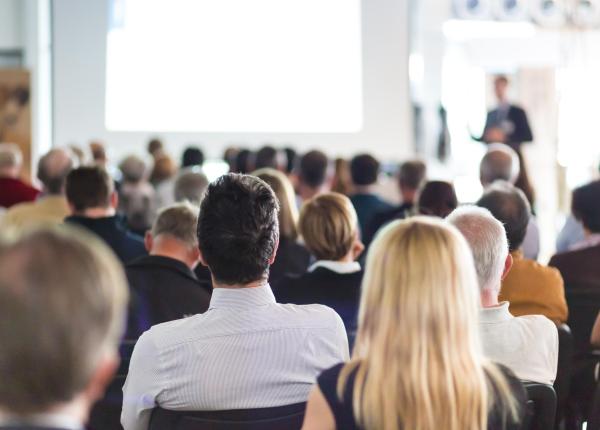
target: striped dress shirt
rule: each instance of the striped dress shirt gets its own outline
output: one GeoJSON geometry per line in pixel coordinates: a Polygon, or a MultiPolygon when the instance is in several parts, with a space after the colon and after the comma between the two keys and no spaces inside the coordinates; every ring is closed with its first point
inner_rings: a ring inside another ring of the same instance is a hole
{"type": "Polygon", "coordinates": [[[347,337],[343,323],[336,311],[321,305],[294,305],[277,303],[269,285],[254,288],[234,289],[214,288],[208,312],[203,314],[154,326],[141,336],[134,349],[126,382],[124,386],[124,400],[121,421],[125,430],[147,430],[152,408],[157,406],[171,410],[224,410],[274,407],[306,401],[310,390],[321,371],[349,358],[347,337]]]}

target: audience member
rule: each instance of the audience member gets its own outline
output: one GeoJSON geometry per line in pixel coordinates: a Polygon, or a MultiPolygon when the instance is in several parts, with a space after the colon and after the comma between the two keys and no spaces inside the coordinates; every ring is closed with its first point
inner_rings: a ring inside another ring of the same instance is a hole
{"type": "Polygon", "coordinates": [[[299,221],[299,231],[307,248],[316,259],[307,272],[299,276],[286,276],[274,285],[274,292],[278,302],[284,303],[307,304],[317,303],[331,307],[341,316],[347,331],[352,338],[356,331],[358,306],[363,272],[357,260],[364,248],[359,238],[357,216],[353,206],[347,197],[337,193],[327,193],[316,196],[303,204],[299,221]]]}
{"type": "Polygon", "coordinates": [[[86,153],[83,148],[82,148],[77,144],[73,143],[73,144],[68,145],[68,149],[71,153],[73,157],[74,161],[77,166],[87,165],[88,163],[88,157],[86,153]]]}
{"type": "Polygon", "coordinates": [[[21,237],[16,241],[0,245],[0,313],[4,322],[0,325],[0,377],[2,381],[0,388],[1,429],[9,430],[68,430],[83,429],[92,406],[102,396],[119,363],[117,347],[122,334],[127,294],[125,277],[114,256],[101,242],[85,233],[64,227],[34,232],[21,237]]]}
{"type": "Polygon", "coordinates": [[[386,227],[375,239],[368,256],[360,308],[358,333],[351,362],[340,364],[322,373],[310,396],[303,429],[430,429],[441,428],[448,430],[480,429],[520,429],[526,395],[522,385],[508,369],[490,363],[483,355],[477,328],[478,315],[476,278],[468,246],[456,230],[436,219],[415,218],[409,221],[398,221],[386,227]]]}
{"type": "Polygon", "coordinates": [[[402,203],[393,209],[376,214],[370,223],[364,235],[365,242],[369,244],[377,231],[386,224],[394,220],[401,219],[408,217],[416,201],[417,194],[422,185],[425,180],[426,174],[426,165],[420,160],[403,162],[400,166],[398,177],[398,182],[402,203]]]}
{"type": "Polygon", "coordinates": [[[166,155],[160,155],[155,159],[153,168],[150,177],[150,183],[154,186],[156,193],[156,207],[159,209],[170,205],[174,203],[174,184],[177,171],[177,167],[173,159],[166,155]]]}
{"type": "Polygon", "coordinates": [[[336,158],[334,162],[334,171],[333,176],[331,180],[331,191],[339,193],[350,197],[352,190],[352,180],[350,172],[350,168],[349,164],[347,160],[343,158],[336,158]]]}
{"type": "Polygon", "coordinates": [[[2,220],[1,224],[6,227],[24,228],[44,224],[57,224],[62,223],[64,219],[70,212],[65,196],[65,184],[66,178],[73,166],[73,161],[69,152],[63,149],[53,149],[40,158],[38,163],[37,176],[43,186],[41,197],[35,201],[22,203],[12,206],[7,212],[2,220]]]}
{"type": "MultiPolygon", "coordinates": [[[[496,181],[500,180],[508,182],[514,185],[519,177],[520,169],[520,164],[519,157],[516,151],[507,145],[499,143],[495,143],[489,145],[486,153],[482,159],[480,165],[480,180],[482,185],[485,189],[496,181]]],[[[525,258],[535,260],[538,258],[540,247],[539,228],[535,216],[530,216],[526,233],[521,246],[525,258]]]]}
{"type": "Polygon", "coordinates": [[[504,278],[500,292],[500,301],[509,301],[511,314],[518,316],[541,314],[558,324],[566,322],[568,315],[568,311],[564,289],[563,280],[558,270],[544,266],[525,257],[520,249],[525,236],[531,215],[529,203],[522,191],[508,183],[498,181],[487,189],[476,204],[489,210],[496,219],[503,223],[508,239],[509,248],[513,261],[512,267],[508,275],[504,278]]]}
{"type": "Polygon", "coordinates": [[[156,160],[161,157],[165,155],[163,141],[158,138],[152,138],[148,143],[147,147],[147,151],[149,155],[151,155],[154,160],[156,160]]]}
{"type": "Polygon", "coordinates": [[[328,157],[322,152],[317,150],[313,150],[308,152],[301,157],[297,167],[297,190],[300,201],[306,201],[324,192],[327,192],[329,187],[329,162],[328,157]]]}
{"type": "Polygon", "coordinates": [[[286,159],[286,163],[284,171],[285,171],[286,175],[290,176],[294,171],[296,167],[296,165],[298,161],[298,155],[296,151],[292,148],[291,147],[287,147],[283,149],[283,151],[286,159]]]}
{"type": "Polygon", "coordinates": [[[174,192],[174,197],[176,202],[180,202],[187,201],[196,206],[199,206],[206,190],[208,186],[209,182],[205,174],[201,172],[201,170],[197,168],[187,168],[179,174],[175,181],[174,192]]]}
{"type": "Polygon", "coordinates": [[[40,192],[30,185],[21,180],[20,177],[23,165],[22,153],[20,149],[16,144],[4,143],[0,143],[0,207],[8,208],[19,203],[34,201],[38,196],[40,192]]]}
{"type": "Polygon", "coordinates": [[[245,149],[241,149],[237,154],[235,164],[235,170],[232,171],[232,173],[237,173],[244,174],[248,173],[251,169],[250,162],[252,155],[251,151],[245,149]]]}
{"type": "Polygon", "coordinates": [[[556,377],[558,358],[558,333],[555,325],[543,315],[529,315],[514,317],[509,310],[509,302],[498,300],[502,281],[509,272],[513,263],[513,258],[509,251],[507,233],[502,224],[486,209],[472,206],[457,209],[447,218],[448,222],[456,227],[464,236],[471,247],[480,289],[481,300],[480,329],[485,354],[491,359],[508,367],[522,380],[532,381],[552,385],[556,377]]]}
{"type": "Polygon", "coordinates": [[[104,168],[99,166],[91,166],[87,167],[81,167],[70,172],[66,180],[66,196],[72,215],[66,218],[65,222],[81,226],[94,233],[104,240],[124,264],[146,253],[142,238],[127,230],[124,221],[116,215],[116,209],[118,205],[118,199],[113,182],[104,168]]]}
{"type": "Polygon", "coordinates": [[[306,248],[298,243],[298,232],[297,228],[298,214],[294,198],[294,191],[290,181],[284,174],[273,169],[262,169],[253,173],[253,175],[263,180],[272,188],[279,203],[279,213],[278,217],[279,227],[279,244],[275,260],[270,268],[269,281],[273,283],[280,279],[286,274],[294,274],[299,275],[305,272],[309,264],[310,256],[306,248]]]}
{"type": "Polygon", "coordinates": [[[133,155],[127,157],[120,163],[119,168],[122,174],[122,182],[119,191],[119,212],[124,215],[130,228],[137,233],[143,234],[151,225],[155,216],[155,194],[154,189],[147,180],[147,170],[145,162],[139,157],[133,155]]]}
{"type": "Polygon", "coordinates": [[[253,164],[254,170],[257,170],[265,168],[271,168],[276,170],[283,171],[286,164],[285,155],[272,146],[264,146],[257,151],[254,155],[254,162],[253,164]]]}
{"type": "Polygon", "coordinates": [[[223,157],[223,161],[224,161],[228,164],[230,173],[231,172],[235,172],[237,168],[236,163],[237,156],[240,151],[238,148],[234,147],[227,147],[224,152],[223,157]]]}
{"type": "Polygon", "coordinates": [[[190,146],[185,149],[182,155],[182,161],[181,166],[182,168],[197,167],[202,167],[204,163],[205,159],[204,153],[199,147],[195,146],[190,146]]]}
{"type": "Polygon", "coordinates": [[[568,289],[573,289],[583,287],[589,287],[600,288],[600,266],[598,262],[600,258],[600,179],[573,190],[572,196],[572,212],[575,218],[583,225],[585,238],[572,246],[570,251],[554,255],[550,260],[549,265],[557,268],[560,272],[568,289]]]}
{"type": "Polygon", "coordinates": [[[454,187],[451,183],[443,181],[429,181],[419,190],[416,206],[417,212],[422,215],[432,216],[444,218],[458,207],[458,201],[454,187]]]}
{"type": "Polygon", "coordinates": [[[108,165],[108,160],[104,143],[99,141],[95,140],[89,143],[90,153],[91,151],[92,160],[93,164],[99,165],[108,168],[107,163],[108,165]]]}
{"type": "Polygon", "coordinates": [[[129,321],[128,338],[136,339],[153,325],[205,312],[208,308],[210,296],[205,287],[201,286],[193,271],[199,260],[199,252],[196,231],[199,210],[188,203],[182,203],[162,209],[151,229],[145,236],[145,247],[149,254],[132,261],[126,267],[126,273],[132,293],[132,303],[129,321]]]}
{"type": "Polygon", "coordinates": [[[275,260],[279,231],[277,214],[279,204],[271,188],[261,180],[251,176],[231,174],[221,177],[210,185],[201,207],[197,230],[201,262],[210,268],[214,287],[209,311],[203,314],[154,326],[140,337],[135,347],[124,389],[122,423],[125,430],[147,429],[151,411],[155,407],[179,410],[225,410],[272,407],[306,401],[311,387],[320,371],[348,358],[348,345],[343,323],[334,311],[322,305],[297,306],[277,304],[267,282],[269,266],[275,260]]]}
{"type": "Polygon", "coordinates": [[[350,169],[353,186],[353,191],[351,199],[357,213],[361,233],[364,235],[367,231],[369,224],[377,213],[390,210],[394,207],[389,203],[384,201],[374,192],[374,186],[376,185],[380,171],[380,164],[373,156],[366,154],[361,154],[353,158],[350,163],[350,169]]]}

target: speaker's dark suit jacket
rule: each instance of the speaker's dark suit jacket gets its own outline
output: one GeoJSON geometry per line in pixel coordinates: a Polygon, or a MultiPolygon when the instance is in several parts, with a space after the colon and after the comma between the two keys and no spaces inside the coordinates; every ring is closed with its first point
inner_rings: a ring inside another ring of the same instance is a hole
{"type": "Polygon", "coordinates": [[[600,291],[600,245],[587,248],[560,253],[553,256],[550,261],[549,265],[557,268],[560,272],[564,281],[566,290],[574,286],[597,287],[600,291]]]}
{"type": "Polygon", "coordinates": [[[305,273],[299,276],[286,276],[273,285],[273,291],[278,303],[309,304],[321,304],[333,308],[341,317],[348,333],[352,333],[356,330],[358,309],[360,297],[360,289],[363,275],[363,271],[346,274],[341,274],[323,267],[317,267],[314,271],[305,273]]]}
{"type": "Polygon", "coordinates": [[[130,339],[136,339],[153,325],[204,312],[208,309],[210,301],[210,295],[197,278],[193,271],[184,263],[172,258],[160,256],[145,256],[137,259],[126,265],[126,273],[131,290],[132,296],[128,332],[126,336],[130,339]]]}
{"type": "MultiPolygon", "coordinates": [[[[514,105],[510,105],[506,114],[498,109],[494,109],[487,114],[486,123],[483,135],[477,140],[486,141],[485,136],[486,132],[492,128],[502,128],[502,123],[505,121],[511,125],[512,130],[507,135],[507,141],[503,142],[516,149],[524,142],[529,142],[533,140],[533,136],[526,113],[522,108],[514,105]]],[[[487,143],[494,143],[492,142],[485,142],[487,143]]]]}

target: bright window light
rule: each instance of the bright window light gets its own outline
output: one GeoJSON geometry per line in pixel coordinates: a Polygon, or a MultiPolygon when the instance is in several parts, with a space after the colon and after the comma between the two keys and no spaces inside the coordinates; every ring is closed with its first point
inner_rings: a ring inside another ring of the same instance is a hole
{"type": "Polygon", "coordinates": [[[454,19],[445,21],[442,28],[445,37],[450,40],[457,41],[464,41],[472,39],[525,38],[531,38],[535,36],[536,32],[535,27],[532,23],[526,22],[504,22],[476,20],[458,20],[454,19]]]}

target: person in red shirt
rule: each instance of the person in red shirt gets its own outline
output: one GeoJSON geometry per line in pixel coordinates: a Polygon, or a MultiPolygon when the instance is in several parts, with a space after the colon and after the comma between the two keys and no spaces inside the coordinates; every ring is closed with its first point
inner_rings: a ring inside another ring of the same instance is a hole
{"type": "Polygon", "coordinates": [[[22,166],[22,152],[16,144],[0,143],[0,207],[9,208],[14,205],[23,202],[34,201],[40,193],[40,191],[28,184],[24,182],[19,178],[22,166]]]}

